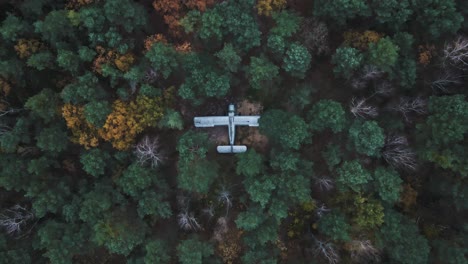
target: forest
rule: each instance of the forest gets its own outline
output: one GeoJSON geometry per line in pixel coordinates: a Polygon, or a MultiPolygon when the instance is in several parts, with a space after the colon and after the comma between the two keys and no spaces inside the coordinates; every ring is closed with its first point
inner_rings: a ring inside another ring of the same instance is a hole
{"type": "Polygon", "coordinates": [[[468,9],[467,0],[0,0],[0,264],[124,264],[228,264],[321,263],[468,264],[468,9]],[[195,128],[195,116],[227,115],[228,104],[234,104],[240,115],[259,115],[259,127],[237,127],[236,143],[249,147],[244,154],[218,154],[215,146],[228,144],[227,127],[195,128]]]}

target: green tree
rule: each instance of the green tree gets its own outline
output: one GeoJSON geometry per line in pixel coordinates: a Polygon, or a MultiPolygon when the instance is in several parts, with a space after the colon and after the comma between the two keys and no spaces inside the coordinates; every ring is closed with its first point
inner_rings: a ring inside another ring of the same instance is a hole
{"type": "Polygon", "coordinates": [[[430,115],[423,124],[416,125],[420,135],[419,140],[421,141],[420,146],[422,155],[424,159],[431,161],[435,163],[443,168],[452,170],[461,173],[464,177],[468,175],[468,168],[465,149],[463,144],[465,136],[468,130],[468,122],[465,121],[468,114],[468,104],[465,99],[465,95],[453,95],[451,96],[444,96],[438,97],[432,96],[429,100],[428,107],[430,115]]]}
{"type": "Polygon", "coordinates": [[[362,0],[338,0],[334,1],[322,0],[318,0],[314,2],[314,16],[324,17],[331,21],[339,26],[343,26],[350,20],[355,18],[359,16],[364,17],[371,16],[371,11],[366,1],[362,0]]]}
{"type": "Polygon", "coordinates": [[[384,145],[385,137],[383,129],[374,121],[363,121],[356,120],[349,129],[349,139],[352,144],[357,152],[363,154],[370,156],[376,157],[380,155],[380,150],[384,145]]]}
{"type": "Polygon", "coordinates": [[[177,149],[179,153],[178,172],[178,184],[179,188],[189,191],[201,193],[207,193],[211,185],[214,181],[218,174],[219,165],[215,162],[206,159],[206,154],[210,145],[208,139],[208,135],[204,133],[189,131],[181,136],[177,145],[177,149]]]}
{"type": "Polygon", "coordinates": [[[254,151],[254,149],[250,148],[244,153],[243,153],[236,155],[237,159],[236,173],[239,175],[243,175],[247,177],[253,177],[259,174],[263,171],[264,167],[263,165],[264,159],[262,155],[258,153],[254,151]]]}
{"type": "Polygon", "coordinates": [[[69,223],[61,223],[54,220],[49,220],[40,227],[37,232],[37,240],[35,244],[35,249],[45,250],[43,255],[49,259],[50,263],[55,264],[72,263],[72,259],[74,255],[79,254],[86,249],[86,245],[88,240],[89,232],[85,226],[74,225],[69,223]]]}
{"type": "Polygon", "coordinates": [[[380,39],[377,43],[370,43],[368,53],[368,62],[372,65],[374,65],[383,70],[387,72],[391,72],[397,61],[398,55],[399,47],[393,43],[393,42],[389,37],[385,37],[380,39]]]}
{"type": "Polygon", "coordinates": [[[277,78],[279,73],[279,67],[274,64],[264,57],[250,57],[250,64],[246,71],[247,76],[251,87],[257,90],[265,89],[267,87],[271,87],[273,83],[277,78]]]}
{"type": "Polygon", "coordinates": [[[382,225],[384,220],[384,209],[380,202],[374,199],[362,197],[361,195],[356,195],[354,200],[355,212],[355,217],[352,219],[355,224],[361,228],[366,229],[373,229],[378,227],[382,225]]]}
{"type": "Polygon", "coordinates": [[[413,13],[413,9],[412,9],[408,0],[388,0],[386,1],[372,0],[371,5],[376,15],[376,19],[379,23],[384,24],[388,27],[394,31],[398,31],[403,28],[405,24],[410,18],[413,13]]]}
{"type": "Polygon", "coordinates": [[[48,152],[54,152],[58,153],[63,151],[67,148],[68,142],[68,138],[67,133],[59,124],[43,129],[36,138],[37,140],[37,146],[42,150],[48,152]]]}
{"type": "Polygon", "coordinates": [[[64,10],[55,10],[48,13],[45,17],[43,21],[38,21],[34,23],[35,28],[35,32],[41,34],[43,40],[47,41],[52,47],[56,47],[58,45],[63,41],[73,41],[76,39],[75,30],[68,16],[68,11],[64,10]]]}
{"type": "Polygon", "coordinates": [[[106,166],[107,163],[110,158],[110,155],[106,152],[102,150],[98,149],[92,149],[85,152],[80,155],[80,161],[83,166],[83,170],[89,174],[95,177],[97,177],[101,175],[104,175],[106,166]]]}
{"type": "Polygon", "coordinates": [[[173,47],[161,42],[157,42],[152,45],[150,50],[144,56],[150,61],[153,68],[158,70],[162,75],[165,80],[179,67],[178,56],[174,48],[173,47]]]}
{"type": "Polygon", "coordinates": [[[201,241],[195,236],[188,239],[181,241],[177,246],[177,255],[180,263],[185,264],[199,264],[206,263],[209,257],[214,254],[214,250],[212,245],[206,242],[201,241]]]}
{"type": "Polygon", "coordinates": [[[41,71],[48,68],[54,68],[54,61],[55,61],[54,57],[52,53],[48,51],[42,51],[31,55],[27,60],[27,65],[40,71],[41,71]]]}
{"type": "Polygon", "coordinates": [[[408,219],[404,216],[392,210],[385,211],[384,224],[379,230],[378,235],[378,240],[381,245],[385,245],[386,250],[391,260],[397,263],[408,264],[412,264],[427,263],[430,249],[428,242],[425,237],[419,234],[418,226],[412,221],[408,219]]]}
{"type": "Polygon", "coordinates": [[[41,92],[29,98],[25,103],[25,107],[33,112],[33,114],[43,119],[47,123],[55,119],[58,115],[58,101],[59,99],[57,94],[48,88],[43,88],[41,92]]]}
{"type": "Polygon", "coordinates": [[[330,100],[326,99],[322,99],[314,105],[308,114],[308,120],[310,120],[309,127],[314,131],[322,131],[329,128],[335,133],[341,132],[345,128],[346,124],[346,119],[345,112],[343,108],[340,103],[330,100]]]}
{"type": "Polygon", "coordinates": [[[336,49],[335,53],[332,57],[332,63],[336,65],[333,70],[336,76],[340,76],[349,79],[352,75],[363,63],[364,57],[357,49],[349,47],[343,47],[336,49]]]}
{"type": "Polygon", "coordinates": [[[91,124],[98,128],[102,127],[105,123],[109,114],[112,112],[112,107],[108,101],[95,101],[93,100],[85,105],[84,108],[84,115],[87,121],[91,124]]]}
{"type": "Polygon", "coordinates": [[[272,17],[275,22],[275,26],[269,31],[273,34],[284,38],[289,37],[297,33],[300,27],[303,18],[297,14],[288,10],[283,10],[283,11],[272,13],[272,17]]]}
{"type": "Polygon", "coordinates": [[[122,27],[129,33],[147,24],[147,13],[143,6],[133,1],[127,0],[110,0],[106,1],[103,7],[104,12],[107,19],[112,25],[118,25],[122,27]]]}
{"type": "Polygon", "coordinates": [[[358,191],[362,190],[364,184],[368,183],[369,180],[371,180],[371,176],[369,172],[365,170],[357,160],[351,161],[345,161],[337,170],[338,176],[337,181],[339,189],[344,189],[344,187],[347,187],[354,191],[358,192],[358,191]]]}
{"type": "Polygon", "coordinates": [[[262,208],[265,208],[270,200],[272,193],[276,188],[276,185],[274,181],[271,176],[264,175],[260,177],[250,177],[243,181],[245,189],[250,196],[250,199],[255,202],[259,203],[262,208]]]}
{"type": "Polygon", "coordinates": [[[305,77],[305,73],[309,70],[311,61],[311,56],[307,49],[303,46],[297,43],[292,43],[289,47],[286,52],[286,56],[284,57],[283,62],[282,68],[288,73],[292,76],[302,79],[305,77]]]}
{"type": "Polygon", "coordinates": [[[145,246],[145,255],[144,260],[145,264],[149,264],[156,263],[165,264],[170,263],[171,257],[168,253],[169,251],[169,247],[166,242],[160,239],[155,239],[147,242],[145,246]]]}
{"type": "Polygon", "coordinates": [[[77,81],[69,84],[65,86],[61,93],[61,97],[65,103],[70,103],[77,104],[103,99],[107,94],[99,84],[99,80],[94,74],[90,72],[86,72],[85,74],[77,78],[77,81]]]}
{"type": "Polygon", "coordinates": [[[32,31],[31,25],[26,21],[10,13],[7,13],[6,18],[2,21],[0,29],[0,34],[4,40],[10,41],[12,42],[16,41],[19,37],[20,36],[24,35],[27,33],[32,31]]]}
{"type": "Polygon", "coordinates": [[[57,59],[56,59],[58,66],[71,73],[75,76],[77,74],[80,67],[80,58],[75,52],[68,50],[63,49],[59,49],[57,52],[57,59]]]}
{"type": "Polygon", "coordinates": [[[171,129],[173,129],[182,130],[184,125],[182,117],[179,112],[176,111],[172,109],[167,109],[166,108],[165,113],[160,121],[159,120],[158,127],[162,128],[171,129]]]}
{"type": "Polygon", "coordinates": [[[153,169],[141,167],[138,163],[132,163],[122,174],[116,181],[116,183],[121,189],[122,187],[123,192],[133,197],[137,197],[140,193],[142,191],[147,188],[152,184],[155,177],[155,173],[153,169]]]}
{"type": "Polygon", "coordinates": [[[223,49],[222,49],[215,54],[215,55],[219,60],[219,64],[225,69],[230,72],[237,72],[242,59],[238,54],[235,49],[231,43],[228,43],[224,45],[223,49]]]}
{"type": "Polygon", "coordinates": [[[414,0],[413,3],[416,15],[415,21],[418,23],[420,28],[426,29],[425,32],[429,34],[431,38],[436,39],[445,34],[454,34],[459,30],[464,19],[462,15],[457,10],[455,0],[414,0]]]}
{"type": "Polygon", "coordinates": [[[104,219],[101,219],[92,227],[93,233],[92,241],[101,246],[105,246],[111,253],[120,254],[127,256],[132,252],[132,250],[143,243],[147,228],[145,224],[136,217],[130,217],[127,212],[117,212],[105,215],[104,219]]]}
{"type": "Polygon", "coordinates": [[[259,126],[260,132],[268,136],[268,138],[277,143],[281,146],[286,148],[299,149],[303,143],[305,143],[310,135],[307,130],[307,125],[303,119],[298,116],[283,111],[274,109],[276,110],[267,110],[261,117],[259,121],[259,126]]]}
{"type": "Polygon", "coordinates": [[[158,218],[169,218],[172,214],[170,203],[164,200],[167,196],[165,192],[168,188],[167,186],[162,186],[160,183],[158,186],[158,192],[151,189],[143,191],[138,197],[138,206],[137,211],[139,216],[142,218],[148,215],[158,218]]]}
{"type": "Polygon", "coordinates": [[[325,160],[328,166],[329,170],[333,169],[335,166],[341,163],[343,157],[343,153],[339,145],[336,145],[330,142],[327,146],[326,150],[322,152],[322,156],[325,160]]]}
{"type": "Polygon", "coordinates": [[[380,197],[383,201],[392,204],[398,201],[400,197],[400,194],[402,190],[402,185],[401,187],[402,181],[397,171],[391,168],[377,167],[374,173],[375,186],[380,197]]]}
{"type": "Polygon", "coordinates": [[[318,230],[322,233],[329,237],[333,240],[340,241],[349,241],[350,239],[349,232],[351,228],[347,221],[345,216],[341,213],[337,211],[332,212],[325,215],[319,220],[318,225],[318,230]]]}

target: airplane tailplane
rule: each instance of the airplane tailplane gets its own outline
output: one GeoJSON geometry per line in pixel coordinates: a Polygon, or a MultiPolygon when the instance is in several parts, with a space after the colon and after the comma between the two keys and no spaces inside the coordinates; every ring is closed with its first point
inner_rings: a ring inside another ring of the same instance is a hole
{"type": "Polygon", "coordinates": [[[246,151],[247,149],[248,148],[244,145],[227,145],[225,146],[217,146],[217,149],[218,153],[242,153],[246,151]]]}

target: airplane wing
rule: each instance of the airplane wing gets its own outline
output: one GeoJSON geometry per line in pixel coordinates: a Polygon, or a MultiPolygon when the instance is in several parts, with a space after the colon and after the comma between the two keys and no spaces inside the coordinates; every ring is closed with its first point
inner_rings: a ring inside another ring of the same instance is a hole
{"type": "Polygon", "coordinates": [[[194,121],[195,127],[208,127],[221,126],[225,126],[229,125],[229,117],[227,116],[211,116],[207,117],[194,117],[194,121]]]}
{"type": "Polygon", "coordinates": [[[258,122],[258,118],[259,120],[260,116],[235,116],[234,119],[234,125],[239,126],[251,126],[255,127],[259,125],[258,122]]]}

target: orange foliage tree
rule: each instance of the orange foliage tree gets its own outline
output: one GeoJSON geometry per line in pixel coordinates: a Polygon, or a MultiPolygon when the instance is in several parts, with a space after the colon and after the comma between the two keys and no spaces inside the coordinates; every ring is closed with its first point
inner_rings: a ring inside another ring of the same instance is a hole
{"type": "Polygon", "coordinates": [[[135,56],[131,53],[121,54],[113,50],[107,50],[101,46],[96,46],[96,50],[98,54],[93,63],[93,70],[101,74],[102,74],[102,66],[108,64],[112,64],[119,70],[124,72],[128,71],[130,67],[135,61],[135,56]]]}
{"type": "Polygon", "coordinates": [[[43,44],[39,41],[35,39],[19,39],[17,43],[14,47],[15,50],[18,56],[23,59],[23,58],[27,58],[33,54],[37,52],[43,48],[43,44]]]}
{"type": "Polygon", "coordinates": [[[258,14],[261,15],[270,16],[274,11],[278,11],[286,7],[286,0],[258,0],[256,6],[258,14]]]}
{"type": "Polygon", "coordinates": [[[375,43],[379,41],[383,36],[383,35],[378,33],[378,32],[367,30],[363,32],[354,31],[350,30],[352,31],[347,31],[343,34],[344,38],[344,44],[362,50],[367,50],[370,43],[375,43]]]}
{"type": "Polygon", "coordinates": [[[421,65],[426,66],[429,64],[433,56],[433,52],[435,51],[435,47],[432,45],[421,45],[417,47],[419,51],[418,61],[421,65]]]}
{"type": "Polygon", "coordinates": [[[177,37],[181,35],[183,31],[182,27],[180,25],[179,20],[190,10],[196,9],[202,12],[206,11],[206,8],[213,4],[216,0],[156,0],[153,2],[153,6],[163,17],[165,22],[169,27],[169,33],[172,35],[177,37]]]}
{"type": "Polygon", "coordinates": [[[167,39],[161,34],[154,34],[156,35],[151,35],[146,38],[144,42],[145,50],[148,51],[151,49],[152,45],[158,42],[163,42],[161,43],[167,44],[167,39]]]}

